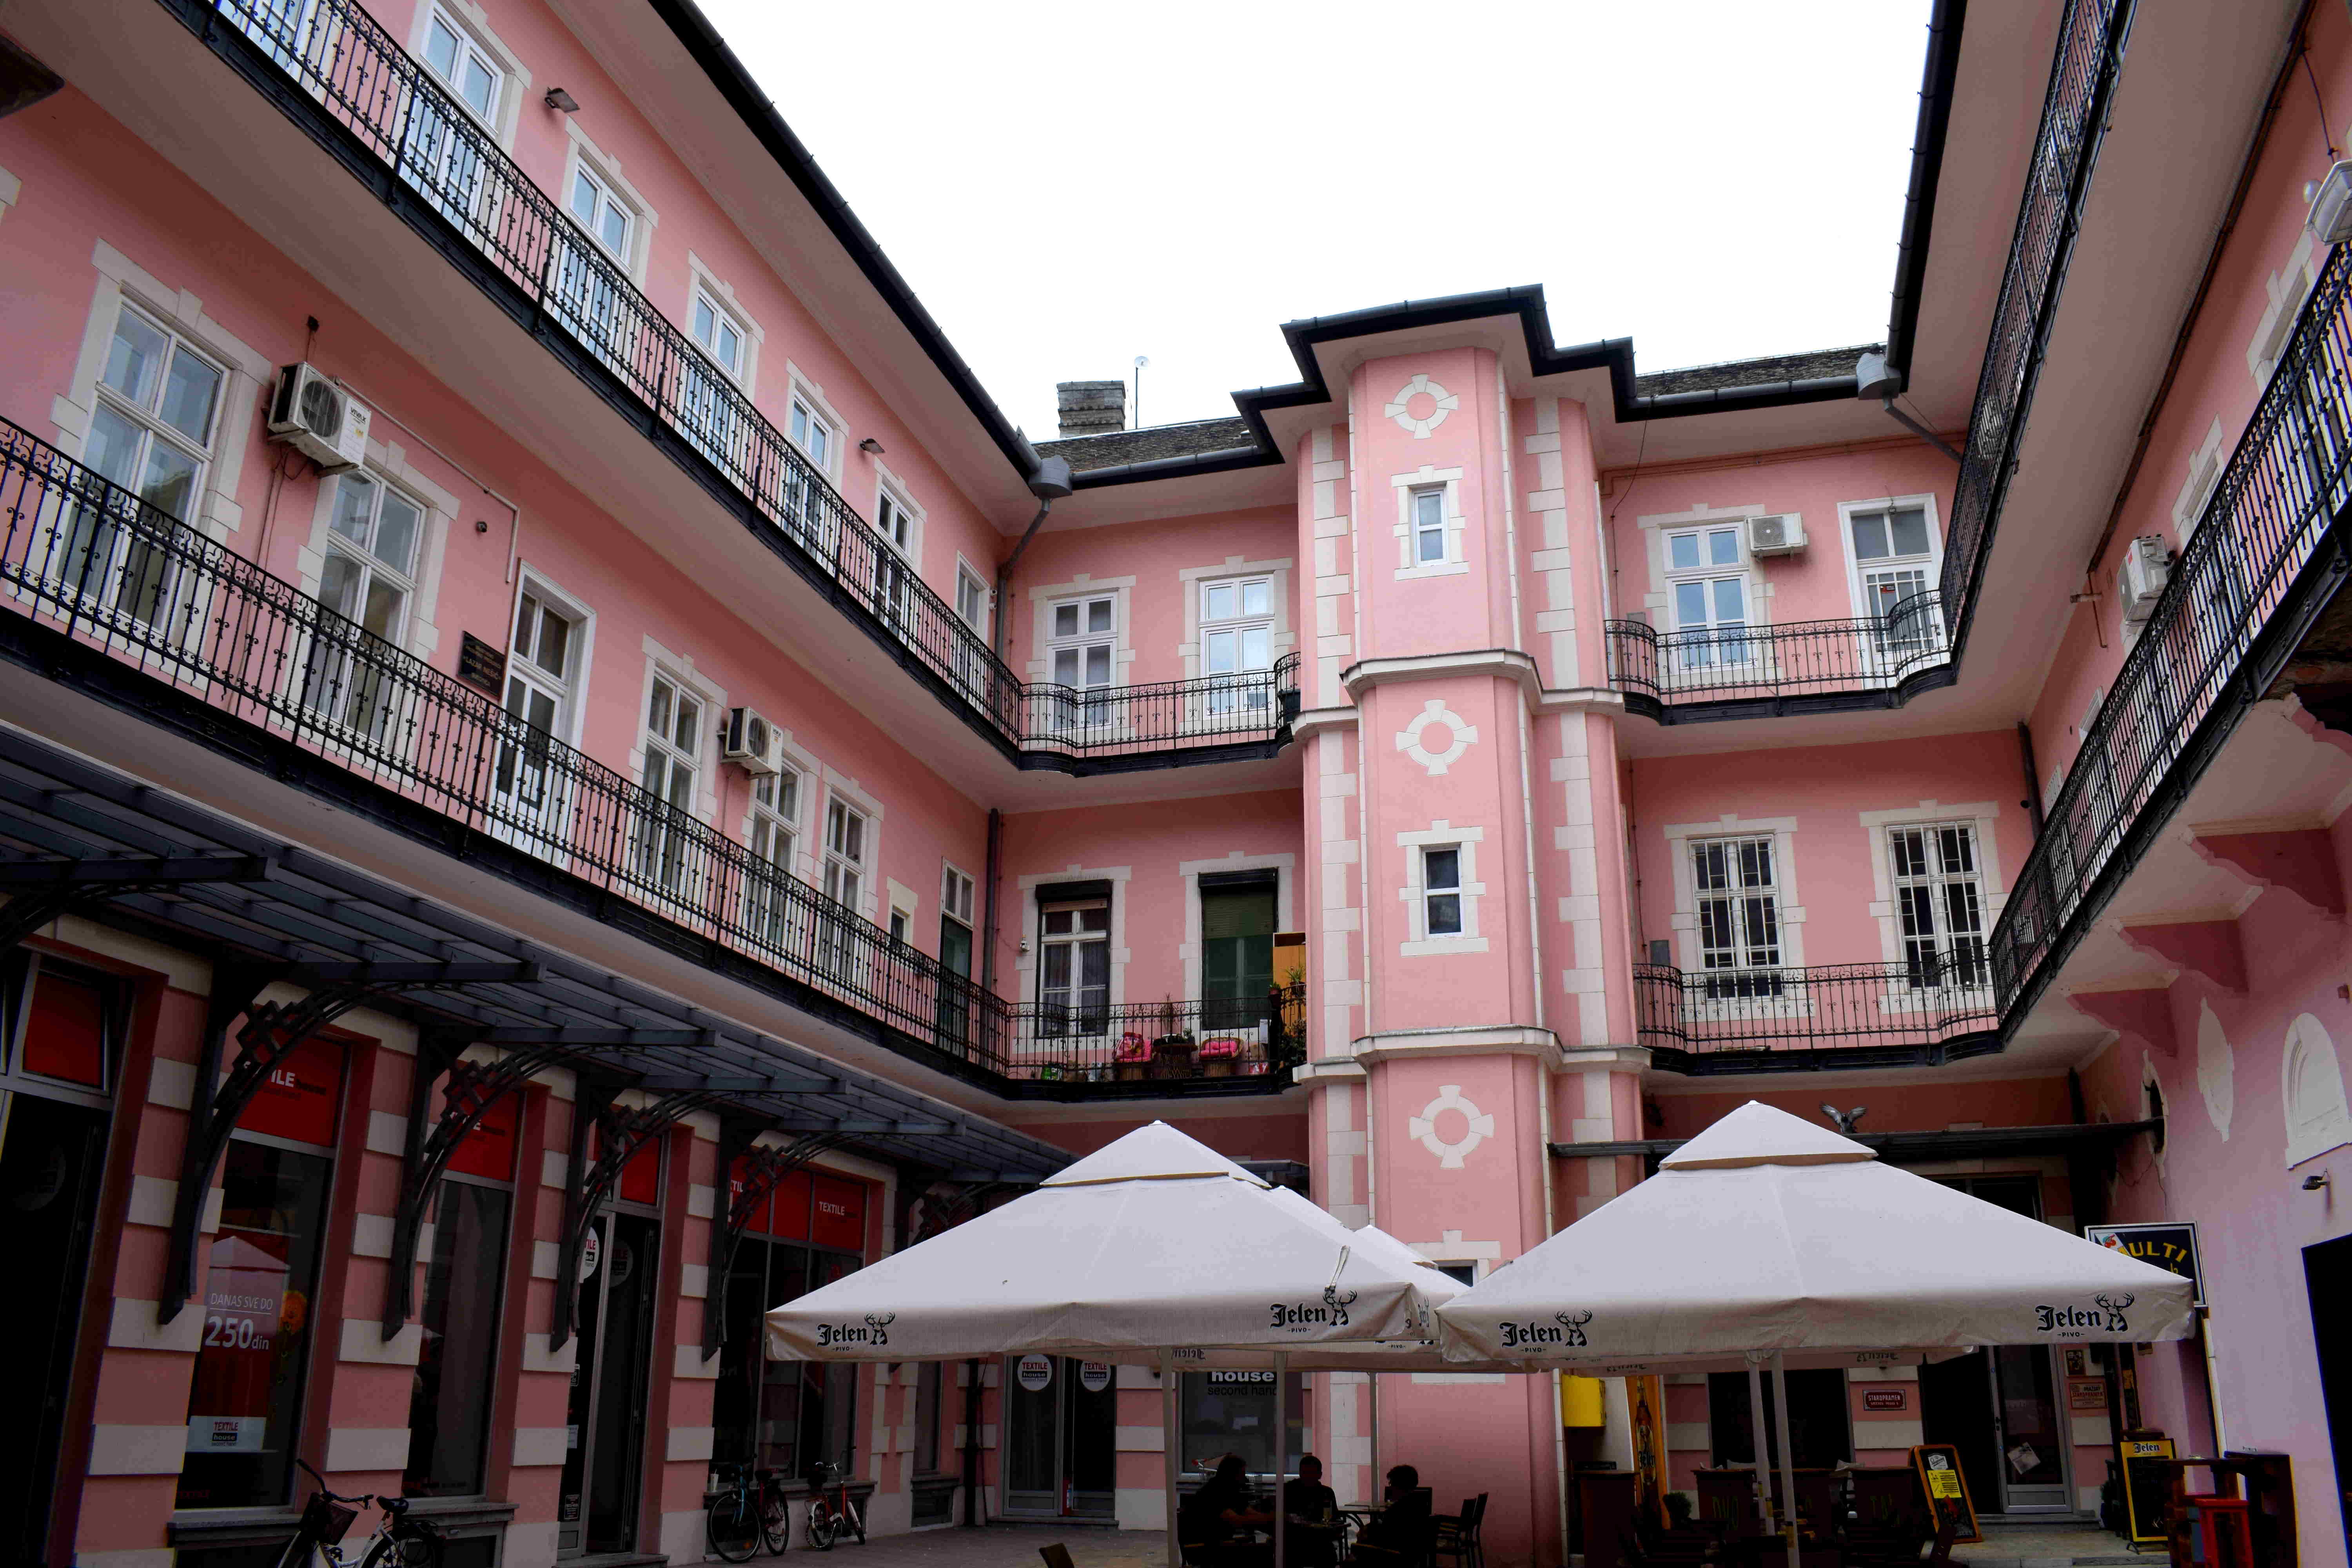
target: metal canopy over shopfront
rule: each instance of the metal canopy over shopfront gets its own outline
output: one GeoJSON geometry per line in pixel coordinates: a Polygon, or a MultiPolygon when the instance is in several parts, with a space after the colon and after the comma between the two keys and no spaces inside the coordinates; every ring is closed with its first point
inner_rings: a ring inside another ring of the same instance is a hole
{"type": "Polygon", "coordinates": [[[38,896],[46,922],[70,910],[211,951],[222,962],[414,1016],[426,1044],[485,1044],[571,1067],[619,1089],[638,1089],[674,1117],[698,1106],[723,1107],[793,1135],[824,1134],[835,1147],[968,1181],[1030,1184],[1066,1164],[1068,1155],[1043,1142],[586,964],[85,761],[20,732],[0,731],[0,888],[38,896]]]}

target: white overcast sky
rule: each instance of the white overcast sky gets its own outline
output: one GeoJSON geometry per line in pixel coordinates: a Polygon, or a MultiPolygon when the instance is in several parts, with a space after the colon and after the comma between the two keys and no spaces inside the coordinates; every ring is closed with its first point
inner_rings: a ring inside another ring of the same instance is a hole
{"type": "Polygon", "coordinates": [[[1127,376],[1143,353],[1142,414],[1151,425],[1233,414],[1232,391],[1296,379],[1279,324],[1402,300],[1541,283],[1559,342],[1631,335],[1645,371],[1876,341],[1885,331],[1926,42],[1927,0],[1691,0],[1311,4],[1028,0],[993,6],[903,0],[864,5],[702,0],[706,9],[1006,412],[1038,439],[1053,435],[1055,381],[1127,376]]]}

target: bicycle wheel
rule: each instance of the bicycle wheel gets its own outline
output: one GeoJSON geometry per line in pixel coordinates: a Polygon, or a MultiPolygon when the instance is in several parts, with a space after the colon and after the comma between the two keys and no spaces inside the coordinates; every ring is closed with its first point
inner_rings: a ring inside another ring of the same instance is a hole
{"type": "Polygon", "coordinates": [[[832,1550],[839,1532],[840,1521],[828,1503],[820,1496],[812,1500],[806,1524],[806,1533],[809,1545],[815,1550],[832,1550]]]}
{"type": "Polygon", "coordinates": [[[713,1552],[727,1563],[746,1563],[755,1554],[761,1543],[761,1524],[744,1491],[739,1489],[717,1497],[709,1505],[707,1517],[707,1539],[713,1552]]]}
{"type": "Polygon", "coordinates": [[[440,1536],[425,1529],[411,1523],[399,1526],[390,1537],[378,1537],[362,1563],[362,1568],[441,1568],[444,1550],[440,1536]]]}
{"type": "Polygon", "coordinates": [[[843,1511],[849,1528],[854,1531],[859,1544],[866,1544],[866,1538],[861,1508],[855,1499],[845,1498],[843,1511]]]}
{"type": "Polygon", "coordinates": [[[780,1554],[787,1550],[790,1522],[788,1509],[782,1495],[771,1486],[761,1489],[760,1518],[761,1531],[767,1551],[772,1554],[780,1554]]]}

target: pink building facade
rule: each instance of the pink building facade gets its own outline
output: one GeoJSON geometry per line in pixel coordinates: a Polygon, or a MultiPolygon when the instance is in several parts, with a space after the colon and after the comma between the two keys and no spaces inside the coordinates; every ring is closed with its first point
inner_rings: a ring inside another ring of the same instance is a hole
{"type": "MultiPolygon", "coordinates": [[[[1799,1464],[1885,1468],[1953,1445],[1981,1514],[2041,1522],[2098,1517],[2123,1443],[2284,1456],[2304,1560],[2343,1565],[2352,1460],[2352,1121],[2340,1037],[2352,1036],[2352,638],[2336,598],[2352,548],[2352,262],[2334,242],[2352,24],[2326,6],[1997,0],[1933,6],[1892,315],[1880,342],[1646,374],[1624,339],[1562,345],[1541,292],[1521,288],[1289,323],[1297,383],[1237,395],[1234,417],[1129,431],[1098,384],[1072,384],[1057,440],[1013,429],[724,44],[689,5],[615,0],[23,0],[0,11],[0,1166],[38,1344],[17,1380],[39,1439],[1,1516],[23,1561],[139,1568],[274,1562],[312,1484],[407,1496],[466,1564],[704,1560],[706,1502],[741,1464],[779,1470],[799,1511],[818,1466],[839,1467],[885,1533],[1007,1519],[1162,1526],[1159,1376],[1063,1359],[849,1369],[764,1361],[758,1312],[980,1211],[1139,1124],[1161,1119],[1474,1280],[1577,1221],[1747,1099],[1847,1121],[1891,1160],[2056,1226],[2196,1226],[2206,1310],[2194,1341],[2068,1353],[1992,1346],[1934,1368],[1801,1374],[1790,1397],[1799,1464]]],[[[1744,1380],[1185,1373],[1183,1468],[1234,1449],[1265,1477],[1312,1451],[1348,1500],[1410,1462],[1446,1508],[1482,1492],[1496,1567],[1619,1560],[1587,1474],[1632,1473],[1649,1506],[1752,1458],[1744,1380]]]]}

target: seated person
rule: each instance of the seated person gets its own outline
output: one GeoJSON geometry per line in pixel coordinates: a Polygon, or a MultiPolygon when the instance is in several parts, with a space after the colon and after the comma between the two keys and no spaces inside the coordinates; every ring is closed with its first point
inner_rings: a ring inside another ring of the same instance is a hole
{"type": "Polygon", "coordinates": [[[1271,1548],[1254,1542],[1253,1530],[1271,1524],[1272,1515],[1259,1507],[1249,1487],[1247,1463],[1240,1455],[1228,1453],[1215,1462],[1203,1484],[1181,1503],[1179,1511],[1179,1539],[1187,1563],[1205,1568],[1258,1568],[1272,1562],[1271,1548]]]}
{"type": "Polygon", "coordinates": [[[1416,1468],[1401,1464],[1388,1472],[1384,1495],[1387,1507],[1366,1529],[1355,1550],[1354,1562],[1391,1568],[1399,1564],[1419,1564],[1426,1559],[1432,1534],[1430,1497],[1421,1486],[1416,1468]]]}
{"type": "Polygon", "coordinates": [[[1323,1468],[1318,1456],[1307,1455],[1298,1459],[1298,1476],[1285,1485],[1282,1502],[1286,1521],[1286,1556],[1291,1568],[1328,1568],[1336,1563],[1339,1531],[1336,1495],[1322,1480],[1323,1468]]]}

